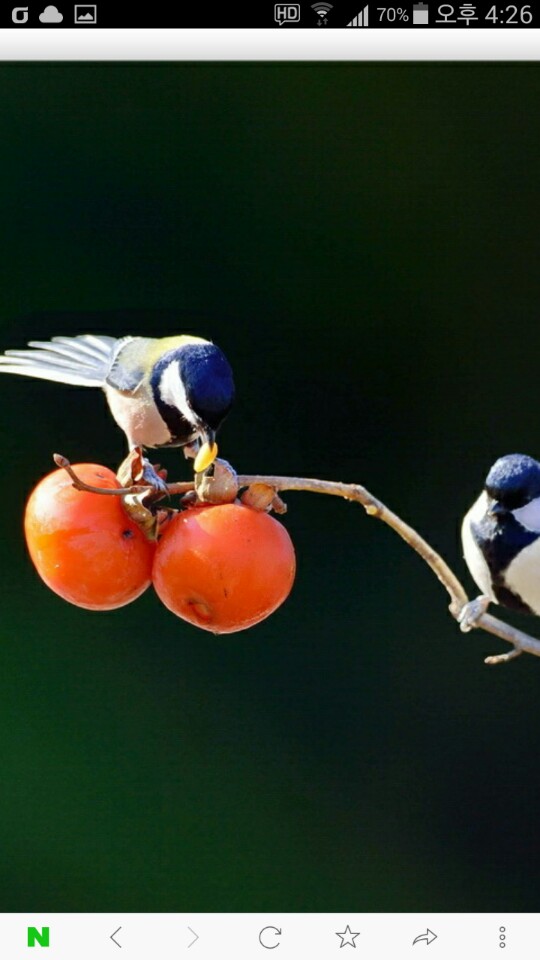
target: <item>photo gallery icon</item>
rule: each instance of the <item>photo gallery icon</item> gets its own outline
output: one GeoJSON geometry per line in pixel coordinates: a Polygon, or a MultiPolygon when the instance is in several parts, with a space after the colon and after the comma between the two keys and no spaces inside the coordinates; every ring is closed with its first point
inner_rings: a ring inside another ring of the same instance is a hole
{"type": "Polygon", "coordinates": [[[97,5],[75,5],[74,10],[74,19],[76,24],[87,25],[93,25],[97,23],[97,5]]]}

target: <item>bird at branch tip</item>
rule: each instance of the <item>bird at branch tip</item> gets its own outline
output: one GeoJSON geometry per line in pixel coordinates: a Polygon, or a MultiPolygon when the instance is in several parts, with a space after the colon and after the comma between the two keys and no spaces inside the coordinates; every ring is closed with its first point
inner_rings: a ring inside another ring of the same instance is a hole
{"type": "Polygon", "coordinates": [[[481,494],[465,516],[462,527],[462,541],[465,559],[473,578],[483,595],[465,607],[460,616],[461,628],[465,631],[472,628],[491,602],[522,613],[540,615],[540,463],[531,457],[521,454],[511,454],[499,458],[490,469],[481,494]]]}

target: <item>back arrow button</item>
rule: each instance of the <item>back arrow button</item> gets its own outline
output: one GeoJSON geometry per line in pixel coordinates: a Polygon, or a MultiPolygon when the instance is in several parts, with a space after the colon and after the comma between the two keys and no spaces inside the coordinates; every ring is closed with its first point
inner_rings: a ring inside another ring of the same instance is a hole
{"type": "Polygon", "coordinates": [[[122,948],[122,946],[115,938],[116,936],[122,928],[123,927],[119,927],[118,929],[114,931],[114,933],[110,935],[110,939],[114,942],[117,947],[122,948]]]}

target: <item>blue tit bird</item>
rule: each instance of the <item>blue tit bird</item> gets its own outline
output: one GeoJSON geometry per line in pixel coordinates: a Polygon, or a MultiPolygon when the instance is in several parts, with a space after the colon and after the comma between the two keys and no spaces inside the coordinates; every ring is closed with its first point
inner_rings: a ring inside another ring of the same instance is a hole
{"type": "MultiPolygon", "coordinates": [[[[31,341],[28,350],[7,350],[0,358],[0,371],[74,385],[103,388],[114,420],[125,433],[130,450],[137,448],[183,447],[186,455],[195,457],[194,470],[202,473],[217,457],[215,434],[231,407],[234,397],[234,383],[230,365],[219,348],[205,339],[187,335],[173,336],[158,339],[128,336],[118,339],[108,336],[82,335],[73,337],[55,337],[49,342],[31,341]]],[[[146,460],[144,477],[159,488],[161,482],[146,460]]]]}
{"type": "Polygon", "coordinates": [[[460,618],[462,629],[469,630],[491,602],[525,613],[540,615],[540,463],[527,455],[511,454],[498,459],[488,473],[482,493],[464,518],[462,529],[462,541],[466,563],[477,585],[482,592],[482,596],[466,606],[460,618]]]}

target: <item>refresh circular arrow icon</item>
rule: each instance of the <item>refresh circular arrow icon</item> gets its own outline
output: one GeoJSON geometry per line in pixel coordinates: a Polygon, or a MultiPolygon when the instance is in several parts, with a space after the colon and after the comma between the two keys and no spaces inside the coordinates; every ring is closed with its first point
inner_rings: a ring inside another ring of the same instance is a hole
{"type": "Polygon", "coordinates": [[[267,926],[260,931],[259,936],[259,941],[262,946],[267,949],[274,949],[280,945],[280,941],[276,939],[282,935],[282,930],[274,926],[267,926]],[[270,941],[271,938],[275,941],[272,943],[264,941],[270,941]]]}

